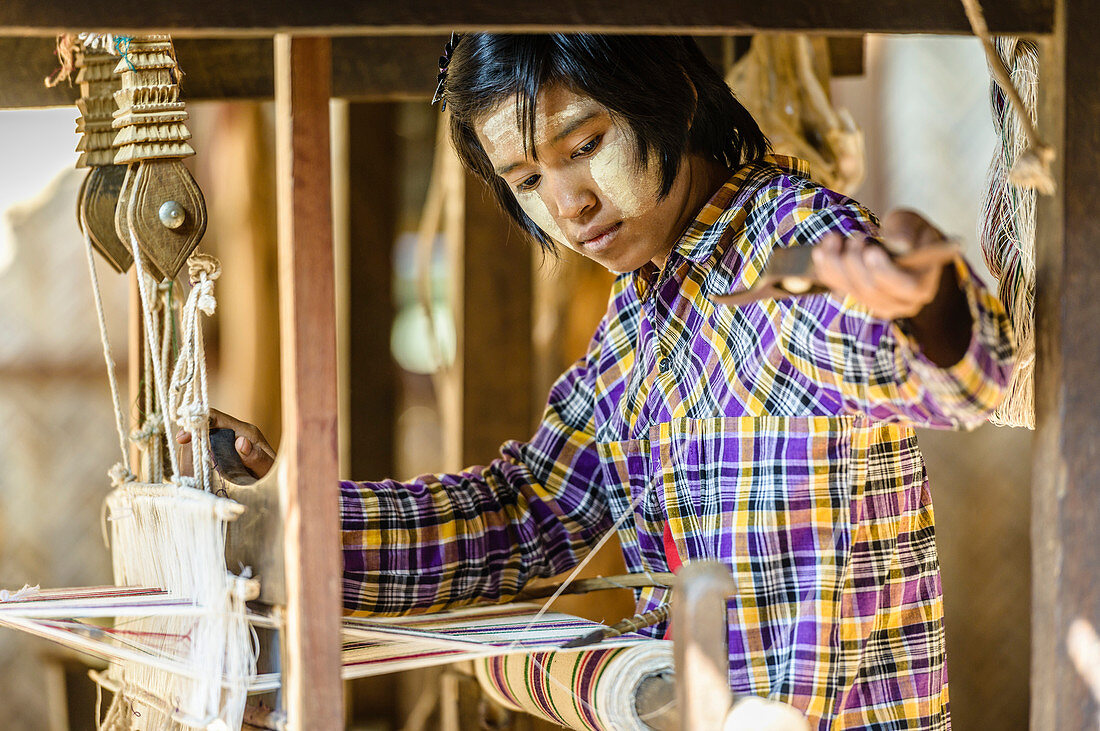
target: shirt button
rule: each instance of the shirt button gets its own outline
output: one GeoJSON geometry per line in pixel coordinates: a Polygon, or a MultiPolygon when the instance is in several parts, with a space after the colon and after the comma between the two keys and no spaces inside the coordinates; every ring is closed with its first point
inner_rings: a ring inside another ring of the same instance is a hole
{"type": "Polygon", "coordinates": [[[658,365],[659,371],[662,373],[667,373],[671,366],[669,359],[666,357],[664,357],[659,360],[658,365]]]}

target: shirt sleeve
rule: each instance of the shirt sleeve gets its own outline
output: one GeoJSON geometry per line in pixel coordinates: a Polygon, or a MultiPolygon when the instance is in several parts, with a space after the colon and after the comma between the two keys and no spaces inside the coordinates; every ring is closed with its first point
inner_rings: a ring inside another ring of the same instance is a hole
{"type": "MultiPolygon", "coordinates": [[[[821,387],[823,401],[835,400],[840,412],[863,414],[875,420],[936,428],[973,428],[986,420],[1003,398],[1013,367],[1015,346],[1010,322],[1001,303],[984,287],[971,267],[959,257],[954,264],[959,286],[965,294],[972,322],[969,344],[961,361],[949,367],[940,367],[928,359],[902,322],[879,319],[852,298],[825,294],[781,301],[785,310],[778,338],[782,351],[793,367],[821,387]]],[[[814,245],[826,232],[878,234],[877,220],[857,203],[826,189],[808,186],[787,191],[778,200],[774,246],[814,245]]]]}
{"type": "Polygon", "coordinates": [[[509,441],[501,447],[500,457],[487,466],[470,468],[457,474],[423,476],[408,482],[341,482],[341,512],[344,565],[343,600],[346,614],[396,615],[417,610],[432,611],[480,600],[506,601],[519,592],[530,578],[551,576],[573,568],[611,524],[594,437],[594,386],[603,322],[585,355],[560,377],[553,386],[541,424],[530,442],[509,441]]]}

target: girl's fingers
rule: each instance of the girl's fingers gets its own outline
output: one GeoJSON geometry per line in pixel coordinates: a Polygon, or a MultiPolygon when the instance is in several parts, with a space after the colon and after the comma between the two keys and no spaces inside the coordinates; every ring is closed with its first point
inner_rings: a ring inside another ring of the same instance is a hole
{"type": "Polygon", "coordinates": [[[935,295],[936,277],[931,270],[914,272],[899,267],[881,246],[864,235],[857,233],[845,239],[834,234],[824,237],[813,253],[814,263],[817,279],[824,285],[838,294],[848,294],[868,308],[875,315],[884,319],[894,319],[915,315],[935,295]]]}
{"type": "Polygon", "coordinates": [[[864,261],[874,288],[888,298],[905,305],[923,306],[933,297],[934,290],[930,291],[926,273],[915,273],[897,266],[881,247],[869,247],[864,253],[864,261]]]}
{"type": "Polygon", "coordinates": [[[243,462],[257,477],[262,477],[271,469],[274,459],[265,450],[253,444],[250,440],[243,436],[239,436],[235,442],[235,447],[243,462]]]}
{"type": "MultiPolygon", "coordinates": [[[[243,463],[247,467],[260,478],[269,471],[274,463],[275,453],[261,433],[255,426],[239,420],[215,409],[210,409],[210,429],[229,429],[235,433],[235,448],[243,463]]],[[[175,438],[180,445],[190,445],[193,436],[187,431],[180,431],[175,438]]],[[[190,458],[183,461],[190,465],[190,458]]]]}

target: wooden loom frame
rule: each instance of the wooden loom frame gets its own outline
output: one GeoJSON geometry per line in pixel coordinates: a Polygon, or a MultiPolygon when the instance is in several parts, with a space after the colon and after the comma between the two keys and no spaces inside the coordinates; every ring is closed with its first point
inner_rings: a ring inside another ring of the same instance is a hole
{"type": "MultiPolygon", "coordinates": [[[[339,557],[336,543],[337,505],[331,485],[336,478],[334,313],[331,220],[327,142],[329,93],[351,99],[421,97],[432,84],[431,61],[440,46],[437,37],[454,29],[545,30],[727,34],[785,30],[837,34],[891,32],[969,33],[961,5],[955,0],[790,0],[780,3],[643,0],[592,2],[517,3],[498,0],[402,0],[337,0],[321,3],[184,0],[169,7],[140,0],[90,0],[77,4],[8,0],[0,5],[0,108],[71,104],[73,91],[41,89],[40,74],[28,72],[31,49],[48,49],[51,36],[62,31],[163,29],[179,39],[182,56],[189,42],[220,55],[205,66],[186,63],[189,98],[276,98],[278,104],[279,250],[286,475],[291,509],[287,538],[290,660],[286,689],[291,728],[333,729],[342,725],[339,671],[339,557]],[[276,35],[272,66],[262,61],[276,35]]],[[[992,32],[1036,37],[1042,52],[1041,129],[1059,153],[1055,168],[1058,194],[1039,203],[1037,433],[1033,496],[1032,728],[1083,729],[1095,726],[1096,704],[1075,669],[1066,646],[1067,627],[1077,617],[1100,626],[1100,544],[1094,537],[1100,514],[1100,467],[1093,441],[1100,432],[1100,234],[1099,117],[1100,19],[1087,0],[1002,0],[984,3],[992,32]]]]}

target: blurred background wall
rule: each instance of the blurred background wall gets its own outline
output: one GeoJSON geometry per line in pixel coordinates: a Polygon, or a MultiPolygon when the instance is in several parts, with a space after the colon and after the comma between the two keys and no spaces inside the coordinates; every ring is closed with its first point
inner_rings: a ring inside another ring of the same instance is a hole
{"type": "MultiPolygon", "coordinates": [[[[72,171],[75,110],[0,112],[0,494],[0,587],[87,585],[111,581],[98,518],[117,451],[81,241],[72,216],[81,173],[72,171]]],[[[452,429],[436,369],[462,356],[463,331],[454,295],[463,288],[444,235],[436,237],[429,257],[418,256],[416,242],[435,152],[437,111],[424,103],[333,104],[333,148],[339,286],[343,460],[347,476],[365,479],[461,468],[446,442],[452,429]],[[427,278],[439,343],[433,347],[417,288],[427,278]]],[[[952,705],[956,729],[1026,727],[1028,686],[1030,432],[984,427],[968,434],[921,432],[935,500],[945,592],[952,705]]],[[[986,98],[988,81],[980,49],[975,40],[931,37],[870,37],[862,75],[833,79],[834,100],[850,110],[866,135],[868,177],[855,197],[881,213],[897,206],[913,207],[967,243],[969,260],[985,272],[974,242],[979,198],[994,143],[986,98]]],[[[274,444],[279,436],[277,292],[274,273],[273,146],[269,104],[192,104],[195,157],[190,162],[207,198],[211,223],[203,246],[221,258],[225,272],[217,287],[219,308],[208,335],[216,405],[259,425],[274,444]]],[[[529,371],[527,433],[497,433],[487,413],[479,444],[527,436],[552,381],[582,351],[604,308],[610,275],[568,253],[561,262],[544,262],[504,229],[501,253],[531,270],[527,302],[503,298],[495,306],[529,311],[530,346],[518,363],[511,355],[467,363],[465,379],[495,379],[503,368],[529,371]]],[[[91,727],[90,685],[63,652],[8,631],[0,631],[0,697],[5,698],[4,728],[16,729],[91,727]]],[[[438,672],[373,679],[351,689],[350,725],[360,728],[401,728],[424,688],[438,682],[438,672]]],[[[101,269],[114,341],[124,370],[127,280],[101,269]]],[[[563,608],[599,619],[617,619],[632,609],[628,593],[563,603],[563,608]]],[[[606,574],[621,570],[621,560],[609,554],[594,570],[606,574]]],[[[470,463],[493,459],[491,447],[463,451],[470,463]]],[[[477,191],[466,193],[467,206],[479,206],[477,191]]],[[[478,419],[466,419],[464,429],[478,431],[478,419]]],[[[541,727],[520,719],[515,728],[541,727]]]]}

